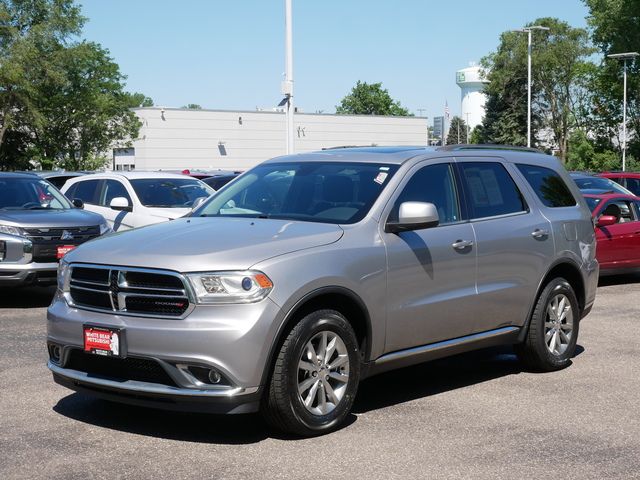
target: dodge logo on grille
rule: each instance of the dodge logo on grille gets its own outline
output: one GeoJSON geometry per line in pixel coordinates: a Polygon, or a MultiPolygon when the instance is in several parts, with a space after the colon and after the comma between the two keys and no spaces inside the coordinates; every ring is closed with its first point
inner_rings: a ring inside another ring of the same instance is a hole
{"type": "Polygon", "coordinates": [[[73,234],[70,231],[64,230],[63,231],[60,238],[62,240],[70,240],[74,239],[74,238],[73,234]]]}

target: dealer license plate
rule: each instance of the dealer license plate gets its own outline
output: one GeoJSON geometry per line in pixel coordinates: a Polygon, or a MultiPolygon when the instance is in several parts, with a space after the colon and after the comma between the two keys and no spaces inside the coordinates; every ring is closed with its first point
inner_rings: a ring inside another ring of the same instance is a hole
{"type": "Polygon", "coordinates": [[[70,245],[64,245],[60,246],[57,246],[57,250],[56,257],[59,261],[67,253],[71,251],[76,248],[76,246],[70,245]]]}
{"type": "Polygon", "coordinates": [[[106,356],[114,356],[123,357],[123,345],[122,330],[105,327],[91,326],[83,325],[84,347],[84,352],[106,356]]]}

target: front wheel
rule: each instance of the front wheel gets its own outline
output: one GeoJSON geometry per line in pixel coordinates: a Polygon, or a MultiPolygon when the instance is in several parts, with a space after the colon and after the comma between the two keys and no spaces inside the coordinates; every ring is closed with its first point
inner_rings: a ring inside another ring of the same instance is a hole
{"type": "Polygon", "coordinates": [[[303,436],[311,436],[327,433],[339,427],[349,413],[354,401],[359,381],[360,371],[360,362],[357,339],[351,326],[342,314],[333,310],[319,310],[305,316],[291,331],[280,348],[273,370],[264,409],[265,417],[270,424],[281,430],[303,436]]]}
{"type": "Polygon", "coordinates": [[[539,296],[532,316],[525,342],[515,347],[516,352],[521,360],[529,367],[535,370],[546,371],[558,370],[566,367],[571,364],[571,359],[575,352],[579,328],[580,311],[576,296],[570,284],[564,278],[555,278],[547,284],[539,296]]]}

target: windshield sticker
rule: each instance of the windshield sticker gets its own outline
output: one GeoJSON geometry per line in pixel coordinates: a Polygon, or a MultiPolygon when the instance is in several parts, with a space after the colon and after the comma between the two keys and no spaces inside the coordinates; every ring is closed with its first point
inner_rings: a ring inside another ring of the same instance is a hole
{"type": "Polygon", "coordinates": [[[379,167],[379,170],[382,171],[388,171],[389,169],[389,167],[386,167],[382,166],[384,167],[379,167]]]}
{"type": "Polygon", "coordinates": [[[378,183],[378,184],[382,185],[386,179],[388,175],[388,173],[386,172],[381,172],[374,178],[374,182],[378,183]]]}

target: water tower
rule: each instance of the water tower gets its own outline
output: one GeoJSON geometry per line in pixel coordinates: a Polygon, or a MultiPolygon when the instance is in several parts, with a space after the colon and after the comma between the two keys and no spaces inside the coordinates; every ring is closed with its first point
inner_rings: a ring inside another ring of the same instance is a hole
{"type": "Polygon", "coordinates": [[[482,122],[485,111],[486,94],[483,93],[484,87],[488,82],[482,78],[480,73],[481,67],[471,63],[469,67],[456,71],[456,83],[461,89],[461,117],[469,126],[470,131],[482,122]]]}

